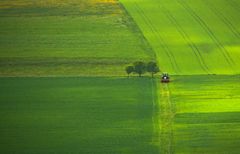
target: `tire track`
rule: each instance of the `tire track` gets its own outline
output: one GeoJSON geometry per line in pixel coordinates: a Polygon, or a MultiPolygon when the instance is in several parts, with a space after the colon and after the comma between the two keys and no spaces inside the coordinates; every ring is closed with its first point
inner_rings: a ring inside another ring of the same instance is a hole
{"type": "Polygon", "coordinates": [[[215,43],[220,50],[226,61],[233,70],[233,66],[235,63],[228,52],[225,48],[217,38],[210,28],[209,27],[202,18],[198,16],[196,12],[190,8],[190,6],[184,2],[182,1],[177,0],[178,3],[193,17],[201,26],[205,31],[206,32],[207,32],[209,36],[215,43]]]}
{"type": "Polygon", "coordinates": [[[173,68],[176,72],[181,72],[178,70],[180,70],[176,62],[175,56],[173,54],[166,44],[164,40],[155,28],[151,21],[145,14],[143,10],[141,10],[141,8],[137,5],[139,4],[135,3],[135,7],[139,10],[139,14],[142,15],[142,16],[145,20],[148,25],[151,29],[151,30],[156,37],[162,42],[161,45],[169,59],[171,64],[173,68]]]}
{"type": "Polygon", "coordinates": [[[211,74],[207,65],[200,51],[195,43],[194,44],[190,37],[184,30],[181,25],[180,25],[176,19],[171,13],[170,11],[166,9],[167,8],[163,6],[161,7],[164,11],[164,12],[168,18],[175,26],[177,30],[181,35],[182,37],[187,43],[189,47],[193,52],[197,59],[203,71],[204,71],[208,74],[211,74]]]}
{"type": "MultiPolygon", "coordinates": [[[[160,85],[157,85],[161,87],[157,87],[160,89],[159,95],[160,113],[160,122],[161,120],[160,127],[160,147],[161,153],[166,154],[170,154],[174,153],[173,142],[173,136],[174,138],[173,131],[173,125],[175,113],[174,112],[173,105],[171,101],[171,93],[168,86],[169,86],[168,84],[164,83],[160,85]]],[[[159,84],[158,82],[157,84],[159,84]]]]}
{"type": "Polygon", "coordinates": [[[158,32],[149,18],[145,15],[144,11],[140,8],[136,2],[134,2],[134,5],[138,13],[139,14],[143,17],[142,18],[146,24],[147,26],[148,24],[148,26],[152,32],[156,37],[156,38],[160,40],[161,47],[162,47],[165,53],[170,61],[171,65],[173,69],[176,73],[180,73],[181,72],[180,69],[177,64],[176,59],[174,55],[167,45],[166,44],[164,40],[160,34],[158,32]]]}
{"type": "Polygon", "coordinates": [[[234,25],[222,14],[219,10],[209,3],[209,1],[203,1],[204,4],[205,2],[206,7],[207,7],[221,20],[229,29],[237,38],[240,38],[240,33],[234,25]]]}

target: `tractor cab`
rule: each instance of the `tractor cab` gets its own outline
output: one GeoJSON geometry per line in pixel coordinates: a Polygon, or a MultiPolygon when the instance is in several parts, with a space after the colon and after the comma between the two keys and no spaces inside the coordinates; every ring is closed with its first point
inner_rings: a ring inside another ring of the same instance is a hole
{"type": "Polygon", "coordinates": [[[167,83],[170,82],[170,78],[168,74],[169,73],[163,73],[161,79],[162,84],[163,83],[167,83]]]}

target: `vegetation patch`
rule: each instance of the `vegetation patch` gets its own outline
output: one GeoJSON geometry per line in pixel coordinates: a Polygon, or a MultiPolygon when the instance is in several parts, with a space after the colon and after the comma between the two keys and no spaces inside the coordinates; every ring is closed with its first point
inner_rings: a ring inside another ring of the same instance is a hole
{"type": "Polygon", "coordinates": [[[141,153],[156,153],[157,149],[152,143],[152,102],[152,89],[151,80],[144,78],[127,79],[115,78],[76,78],[0,78],[0,116],[0,153],[58,153],[62,154],[67,153],[141,153]]]}
{"type": "Polygon", "coordinates": [[[165,112],[159,114],[163,117],[159,125],[164,125],[165,127],[161,127],[163,132],[168,132],[168,135],[162,133],[162,137],[167,137],[163,140],[165,145],[160,144],[162,147],[175,153],[218,153],[223,154],[227,152],[230,153],[239,153],[240,126],[239,124],[240,104],[239,106],[240,98],[240,87],[236,83],[240,81],[239,76],[180,76],[178,77],[174,77],[174,82],[167,85],[163,83],[160,87],[160,104],[164,105],[162,111],[165,112]],[[167,121],[169,123],[168,127],[166,127],[167,121]],[[170,150],[166,148],[170,146],[170,150]]]}
{"type": "Polygon", "coordinates": [[[5,1],[1,2],[0,11],[0,52],[0,76],[65,76],[69,75],[74,76],[114,76],[118,76],[125,75],[124,66],[135,60],[150,60],[154,59],[154,54],[151,48],[131,18],[117,1],[102,1],[96,0],[82,1],[62,1],[58,0],[54,1],[50,0],[44,1],[39,1],[25,0],[23,1],[5,1]],[[9,67],[6,67],[9,63],[14,64],[9,67]],[[91,65],[85,64],[88,60],[91,65]],[[37,62],[37,67],[33,64],[37,62]],[[115,63],[112,65],[107,65],[110,63],[115,63]],[[79,64],[77,67],[75,62],[79,64]],[[59,64],[64,62],[64,65],[59,64]],[[54,58],[56,61],[54,65],[54,58]]]}
{"type": "Polygon", "coordinates": [[[162,71],[177,75],[208,74],[240,74],[240,52],[236,52],[237,47],[240,45],[240,32],[239,9],[236,7],[240,6],[240,2],[235,0],[213,0],[209,1],[203,0],[149,0],[119,0],[124,5],[139,27],[156,53],[159,65],[162,71]]]}

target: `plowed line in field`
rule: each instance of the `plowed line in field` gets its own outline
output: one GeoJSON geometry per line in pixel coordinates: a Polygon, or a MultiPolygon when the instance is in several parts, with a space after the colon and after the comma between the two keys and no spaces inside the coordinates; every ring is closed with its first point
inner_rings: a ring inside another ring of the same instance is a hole
{"type": "Polygon", "coordinates": [[[176,72],[179,72],[179,69],[174,56],[167,46],[168,45],[165,45],[163,38],[159,35],[157,30],[155,28],[151,21],[145,14],[143,10],[141,10],[141,8],[137,5],[139,4],[135,3],[135,7],[137,8],[139,13],[143,18],[145,21],[145,22],[151,30],[154,35],[162,42],[161,45],[169,59],[171,64],[173,68],[176,72]]]}
{"type": "Polygon", "coordinates": [[[178,66],[174,55],[168,47],[165,42],[161,35],[160,35],[154,26],[151,21],[145,14],[143,10],[142,11],[140,7],[139,7],[137,3],[134,3],[135,7],[137,11],[142,17],[142,18],[146,24],[150,29],[155,36],[160,40],[160,43],[166,54],[169,59],[173,69],[174,71],[179,73],[180,72],[180,68],[178,66]]]}
{"type": "Polygon", "coordinates": [[[195,19],[208,34],[209,36],[215,43],[220,50],[226,61],[232,69],[232,65],[235,64],[233,60],[228,52],[225,48],[217,38],[209,27],[203,20],[202,18],[198,16],[196,12],[191,9],[185,2],[177,0],[178,3],[185,8],[188,13],[195,19]]]}
{"type": "Polygon", "coordinates": [[[170,154],[174,153],[173,146],[173,124],[175,113],[174,115],[173,105],[171,101],[171,93],[169,89],[168,84],[162,83],[164,84],[159,85],[159,83],[157,83],[159,87],[157,88],[160,89],[161,89],[159,93],[160,115],[160,147],[161,153],[166,154],[170,154]]]}
{"type": "Polygon", "coordinates": [[[206,7],[209,7],[214,14],[225,24],[234,35],[238,38],[240,38],[240,33],[230,21],[219,11],[212,5],[207,1],[202,1],[205,3],[206,7]]]}
{"type": "Polygon", "coordinates": [[[189,48],[191,48],[191,49],[195,55],[202,69],[208,74],[210,74],[210,72],[208,66],[207,66],[201,53],[195,43],[194,44],[189,36],[184,30],[181,26],[177,21],[175,17],[171,14],[169,10],[165,9],[167,8],[163,6],[161,7],[164,11],[164,12],[168,18],[175,26],[177,30],[181,35],[183,38],[188,44],[189,48]]]}

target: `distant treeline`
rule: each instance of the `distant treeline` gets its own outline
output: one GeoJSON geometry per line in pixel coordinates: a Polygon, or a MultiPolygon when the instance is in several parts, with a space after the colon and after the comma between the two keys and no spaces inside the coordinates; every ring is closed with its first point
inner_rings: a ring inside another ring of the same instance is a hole
{"type": "Polygon", "coordinates": [[[136,61],[138,62],[134,62],[133,65],[129,66],[126,67],[125,70],[128,75],[129,78],[130,74],[135,73],[139,75],[139,77],[140,77],[147,72],[151,74],[151,75],[153,78],[155,73],[156,75],[159,71],[160,73],[160,70],[156,62],[150,62],[146,63],[141,61],[136,61]]]}

